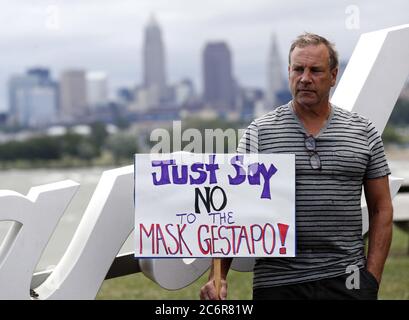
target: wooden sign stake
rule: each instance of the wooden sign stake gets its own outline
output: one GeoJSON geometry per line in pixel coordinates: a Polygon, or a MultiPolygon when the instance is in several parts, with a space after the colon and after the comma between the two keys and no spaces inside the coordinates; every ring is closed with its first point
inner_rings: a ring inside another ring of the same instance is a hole
{"type": "Polygon", "coordinates": [[[220,299],[221,283],[221,259],[219,258],[215,258],[214,257],[213,262],[214,278],[216,290],[216,292],[218,299],[220,299]]]}

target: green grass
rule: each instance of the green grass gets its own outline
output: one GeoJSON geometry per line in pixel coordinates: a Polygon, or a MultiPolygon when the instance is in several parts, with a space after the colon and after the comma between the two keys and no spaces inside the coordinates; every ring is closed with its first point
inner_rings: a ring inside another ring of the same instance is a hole
{"type": "MultiPolygon", "coordinates": [[[[98,294],[97,299],[122,299],[167,300],[195,300],[199,299],[199,294],[200,288],[206,281],[207,277],[207,273],[189,286],[179,290],[171,291],[164,289],[140,273],[133,275],[104,281],[103,285],[98,294]]],[[[251,299],[252,273],[248,273],[230,271],[228,279],[229,293],[229,299],[251,299]]]]}
{"type": "MultiPolygon", "coordinates": [[[[190,300],[199,298],[199,292],[200,288],[206,281],[208,273],[206,273],[199,279],[189,286],[180,290],[172,291],[165,290],[142,274],[142,273],[104,281],[96,299],[113,299],[170,300],[179,300],[183,299],[190,300]]],[[[409,299],[409,255],[407,255],[409,240],[409,236],[395,226],[390,254],[387,260],[379,293],[379,299],[409,299]]],[[[229,295],[229,299],[249,300],[252,296],[252,273],[246,272],[247,273],[230,271],[228,277],[229,295]]]]}
{"type": "Polygon", "coordinates": [[[409,239],[409,235],[395,226],[393,231],[394,233],[390,253],[385,265],[383,276],[379,293],[379,299],[384,299],[393,300],[397,299],[402,300],[409,300],[409,257],[408,253],[409,239]]]}

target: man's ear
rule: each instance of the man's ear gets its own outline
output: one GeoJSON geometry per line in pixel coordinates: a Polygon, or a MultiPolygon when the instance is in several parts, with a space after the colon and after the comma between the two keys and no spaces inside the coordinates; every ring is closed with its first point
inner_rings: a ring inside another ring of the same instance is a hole
{"type": "Polygon", "coordinates": [[[330,72],[331,74],[331,87],[334,87],[336,83],[338,71],[339,70],[338,67],[333,68],[330,72]]]}

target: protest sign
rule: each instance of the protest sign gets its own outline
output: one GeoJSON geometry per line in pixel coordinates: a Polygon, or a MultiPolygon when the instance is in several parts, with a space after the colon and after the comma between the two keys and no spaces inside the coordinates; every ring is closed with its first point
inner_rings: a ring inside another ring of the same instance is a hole
{"type": "Polygon", "coordinates": [[[135,154],[135,257],[142,257],[264,257],[295,257],[295,155],[279,154],[209,154],[175,153],[173,154],[135,154]]]}

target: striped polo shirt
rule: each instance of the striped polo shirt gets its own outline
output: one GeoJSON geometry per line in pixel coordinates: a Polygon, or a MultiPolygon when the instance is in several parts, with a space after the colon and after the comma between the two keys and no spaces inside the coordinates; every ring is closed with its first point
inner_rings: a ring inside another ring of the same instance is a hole
{"type": "Polygon", "coordinates": [[[238,153],[286,153],[295,154],[296,172],[296,235],[297,249],[295,258],[257,258],[255,263],[253,288],[259,288],[313,281],[345,274],[348,266],[354,265],[360,268],[365,267],[364,243],[362,233],[361,197],[363,180],[377,178],[390,174],[384,151],[382,140],[373,124],[367,119],[359,115],[331,105],[331,112],[326,124],[316,136],[316,149],[321,162],[321,169],[313,169],[310,163],[311,151],[306,150],[305,141],[307,132],[293,110],[291,101],[288,104],[281,106],[252,122],[241,139],[238,149],[238,153]]]}

